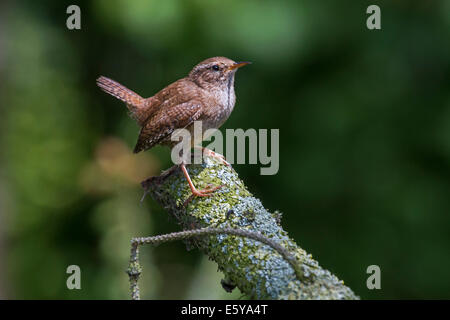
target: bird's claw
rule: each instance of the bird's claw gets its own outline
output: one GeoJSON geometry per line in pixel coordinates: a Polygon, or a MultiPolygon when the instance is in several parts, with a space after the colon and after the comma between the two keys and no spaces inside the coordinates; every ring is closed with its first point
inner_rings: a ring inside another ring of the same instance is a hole
{"type": "Polygon", "coordinates": [[[212,157],[217,159],[223,164],[229,167],[231,167],[231,164],[228,162],[226,160],[224,156],[211,150],[207,148],[203,148],[203,155],[206,156],[212,157]]]}
{"type": "Polygon", "coordinates": [[[184,203],[184,206],[185,208],[194,197],[207,197],[212,195],[212,193],[225,186],[223,185],[215,186],[215,187],[210,184],[209,184],[207,188],[199,190],[196,189],[192,190],[192,194],[188,197],[184,203]]]}

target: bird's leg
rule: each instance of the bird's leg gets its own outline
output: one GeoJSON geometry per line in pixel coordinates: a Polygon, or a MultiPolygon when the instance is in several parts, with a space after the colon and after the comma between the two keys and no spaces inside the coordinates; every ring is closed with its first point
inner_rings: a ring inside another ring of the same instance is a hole
{"type": "Polygon", "coordinates": [[[223,164],[230,167],[231,166],[230,163],[227,162],[224,156],[209,149],[204,147],[199,147],[197,148],[201,148],[203,153],[203,156],[207,156],[212,157],[218,159],[223,164]]]}
{"type": "Polygon", "coordinates": [[[223,187],[223,185],[212,187],[213,186],[204,189],[198,190],[194,186],[185,166],[184,162],[183,161],[180,165],[182,171],[188,183],[192,193],[192,195],[186,200],[185,205],[194,197],[196,196],[200,197],[204,197],[211,196],[211,193],[223,187]]]}

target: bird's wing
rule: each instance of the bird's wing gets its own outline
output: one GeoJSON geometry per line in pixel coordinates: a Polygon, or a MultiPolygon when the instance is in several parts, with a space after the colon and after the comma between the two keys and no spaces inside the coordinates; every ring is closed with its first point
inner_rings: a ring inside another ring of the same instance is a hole
{"type": "Polygon", "coordinates": [[[190,91],[186,92],[183,92],[183,84],[186,80],[181,79],[171,84],[154,95],[146,100],[146,116],[139,125],[144,126],[146,122],[153,117],[162,109],[166,109],[174,104],[174,100],[179,100],[178,103],[189,101],[190,95],[185,93],[190,93],[190,91]]]}
{"type": "Polygon", "coordinates": [[[196,101],[188,101],[172,107],[161,109],[156,113],[152,117],[141,130],[138,141],[134,149],[134,153],[149,149],[169,137],[175,130],[187,127],[200,118],[202,111],[201,104],[196,101]]]}

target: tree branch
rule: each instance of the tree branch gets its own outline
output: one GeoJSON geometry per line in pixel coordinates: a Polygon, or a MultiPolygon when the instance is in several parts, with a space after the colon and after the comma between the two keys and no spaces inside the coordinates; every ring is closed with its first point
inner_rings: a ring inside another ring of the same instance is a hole
{"type": "Polygon", "coordinates": [[[208,184],[217,185],[225,185],[210,197],[194,199],[184,206],[185,201],[191,195],[190,190],[180,170],[175,166],[159,176],[148,179],[142,183],[146,192],[159,202],[185,231],[162,236],[132,239],[130,266],[128,271],[133,299],[139,299],[139,289],[137,284],[141,270],[138,257],[138,246],[147,243],[153,244],[182,239],[187,243],[188,248],[197,247],[218,264],[218,268],[224,273],[225,279],[221,281],[225,290],[230,291],[236,286],[244,293],[253,298],[260,299],[358,299],[358,297],[335,276],[320,267],[318,263],[292,240],[280,225],[281,213],[270,213],[264,208],[259,200],[252,196],[233,169],[218,163],[212,158],[205,158],[203,164],[187,166],[194,185],[198,188],[205,188],[208,184]]]}

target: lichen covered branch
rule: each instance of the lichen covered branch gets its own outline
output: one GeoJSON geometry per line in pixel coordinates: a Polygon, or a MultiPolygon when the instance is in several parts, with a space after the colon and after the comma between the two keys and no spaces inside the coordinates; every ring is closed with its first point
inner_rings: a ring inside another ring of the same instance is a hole
{"type": "MultiPolygon", "coordinates": [[[[358,297],[335,276],[328,271],[321,268],[315,260],[295,243],[281,227],[279,212],[271,213],[264,208],[259,200],[250,193],[232,168],[218,163],[212,158],[206,158],[203,164],[187,166],[189,173],[197,188],[203,188],[210,184],[224,186],[211,197],[195,198],[184,207],[185,200],[190,196],[190,190],[180,170],[176,166],[157,177],[150,178],[142,183],[145,191],[164,207],[167,211],[184,230],[198,230],[191,232],[178,233],[173,239],[183,239],[189,247],[197,247],[215,261],[225,276],[223,283],[224,288],[238,287],[242,292],[255,299],[358,299],[358,297]]],[[[133,299],[140,296],[137,281],[141,271],[138,259],[138,245],[146,243],[155,243],[166,238],[133,238],[129,273],[133,299]]]]}

